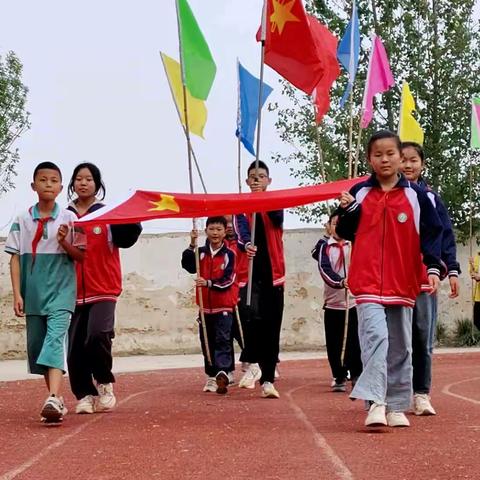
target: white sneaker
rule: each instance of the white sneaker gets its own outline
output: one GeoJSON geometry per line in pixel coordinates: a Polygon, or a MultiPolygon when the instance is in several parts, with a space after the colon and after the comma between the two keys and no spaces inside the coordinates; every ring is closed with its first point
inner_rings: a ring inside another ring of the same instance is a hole
{"type": "Polygon", "coordinates": [[[370,407],[365,422],[365,426],[375,427],[376,426],[386,426],[387,424],[386,413],[386,409],[385,405],[381,405],[374,403],[370,407]]]}
{"type": "Polygon", "coordinates": [[[215,378],[217,388],[216,389],[216,393],[219,394],[226,394],[228,390],[229,381],[228,376],[224,371],[219,371],[221,372],[218,372],[215,378]]]}
{"type": "Polygon", "coordinates": [[[95,400],[94,396],[90,395],[87,395],[78,401],[75,410],[77,414],[93,414],[95,411],[95,400]]]}
{"type": "Polygon", "coordinates": [[[234,386],[235,384],[234,373],[235,372],[231,371],[227,373],[228,378],[229,382],[229,386],[234,386]]]}
{"type": "Polygon", "coordinates": [[[261,371],[257,364],[251,364],[249,368],[242,378],[239,383],[239,387],[242,388],[254,389],[256,381],[258,381],[261,377],[261,371]]]}
{"type": "Polygon", "coordinates": [[[431,404],[430,398],[428,394],[414,394],[414,411],[415,415],[420,416],[425,416],[436,415],[436,411],[431,404]]]}
{"type": "Polygon", "coordinates": [[[404,413],[403,412],[399,412],[391,411],[386,414],[386,415],[388,426],[393,427],[409,427],[410,423],[408,419],[404,413]]]}
{"type": "Polygon", "coordinates": [[[112,382],[107,384],[98,384],[97,387],[99,393],[99,397],[97,401],[96,407],[96,411],[101,412],[111,411],[115,407],[116,403],[116,399],[113,390],[113,386],[112,382]]]}
{"type": "Polygon", "coordinates": [[[62,422],[63,418],[68,411],[64,404],[63,398],[51,395],[45,400],[41,412],[41,421],[48,423],[58,423],[62,422]]]}
{"type": "Polygon", "coordinates": [[[280,394],[279,393],[271,382],[264,382],[262,386],[262,397],[265,398],[279,398],[280,394]]]}
{"type": "Polygon", "coordinates": [[[207,380],[205,386],[203,387],[203,391],[206,392],[211,392],[215,393],[217,391],[217,387],[216,378],[214,377],[207,377],[207,380]]]}

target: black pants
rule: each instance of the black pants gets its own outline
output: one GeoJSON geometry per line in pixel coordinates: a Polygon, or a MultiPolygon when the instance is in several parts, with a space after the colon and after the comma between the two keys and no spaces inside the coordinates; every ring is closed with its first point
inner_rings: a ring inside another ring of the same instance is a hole
{"type": "Polygon", "coordinates": [[[242,362],[246,362],[244,354],[244,347],[242,339],[242,335],[240,334],[240,330],[239,323],[240,323],[242,330],[243,335],[245,331],[244,321],[240,315],[240,309],[238,308],[233,312],[232,331],[231,340],[232,354],[230,367],[228,369],[229,372],[233,372],[235,369],[235,359],[234,344],[234,340],[236,340],[241,349],[240,360],[242,362]]]}
{"type": "Polygon", "coordinates": [[[342,351],[345,328],[345,310],[338,310],[325,308],[324,321],[327,352],[328,359],[333,377],[339,381],[347,378],[347,369],[350,373],[352,378],[358,377],[362,373],[361,353],[358,335],[358,324],[356,308],[354,307],[349,309],[348,328],[344,364],[342,364],[342,351]]]}
{"type": "Polygon", "coordinates": [[[96,303],[77,306],[73,314],[69,330],[68,370],[71,388],[73,393],[78,400],[88,395],[99,395],[93,380],[94,379],[100,384],[116,382],[112,372],[112,340],[114,336],[114,323],[116,302],[110,301],[105,301],[96,303]]]}
{"type": "Polygon", "coordinates": [[[205,314],[205,321],[207,333],[209,349],[213,366],[209,365],[206,352],[202,324],[199,325],[199,333],[202,350],[204,357],[205,373],[210,377],[215,377],[218,372],[222,371],[229,372],[232,359],[232,313],[228,312],[221,312],[214,314],[205,314]]]}
{"type": "Polygon", "coordinates": [[[473,309],[474,324],[479,331],[480,329],[480,302],[474,302],[474,311],[473,309]]]}
{"type": "Polygon", "coordinates": [[[241,360],[250,363],[259,363],[262,373],[260,383],[269,382],[273,383],[276,365],[278,361],[281,328],[284,305],[284,286],[274,286],[260,282],[253,282],[252,287],[252,293],[251,306],[247,308],[246,303],[247,286],[240,290],[240,315],[245,325],[244,332],[245,346],[243,350],[241,360]]]}

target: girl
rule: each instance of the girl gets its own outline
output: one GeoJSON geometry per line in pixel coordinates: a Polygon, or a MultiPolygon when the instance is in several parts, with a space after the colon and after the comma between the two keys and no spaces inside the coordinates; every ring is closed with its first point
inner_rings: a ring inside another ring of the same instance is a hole
{"type": "MultiPolygon", "coordinates": [[[[114,322],[116,301],[122,290],[121,272],[119,248],[128,248],[136,242],[143,228],[139,224],[127,225],[97,225],[84,227],[87,246],[84,262],[76,264],[77,280],[77,304],[71,322],[69,333],[68,365],[70,382],[73,393],[77,399],[76,413],[93,413],[97,411],[109,411],[115,407],[116,401],[113,391],[114,377],[112,373],[112,340],[114,336],[114,322]]],[[[75,168],[68,187],[68,197],[74,200],[67,207],[80,218],[103,207],[102,201],[105,195],[105,188],[99,168],[90,163],[82,163],[75,168]]]]}
{"type": "Polygon", "coordinates": [[[424,191],[408,181],[399,172],[402,162],[400,141],[397,135],[389,131],[381,131],[374,134],[368,142],[367,157],[373,172],[368,179],[355,185],[350,192],[343,192],[340,198],[341,206],[337,230],[339,237],[354,241],[349,272],[349,289],[356,298],[363,371],[351,393],[351,398],[361,398],[370,404],[365,426],[389,425],[393,427],[410,426],[404,412],[410,408],[412,392],[412,368],[411,353],[412,313],[415,300],[420,290],[421,271],[421,253],[428,270],[428,281],[434,294],[439,284],[440,266],[441,223],[436,212],[424,191]]]}
{"type": "MultiPolygon", "coordinates": [[[[421,292],[417,297],[413,313],[413,331],[412,346],[414,409],[415,415],[435,415],[436,411],[431,404],[430,395],[432,372],[432,356],[437,317],[437,296],[430,293],[430,288],[426,281],[426,274],[424,270],[421,292]]],[[[458,277],[460,269],[456,257],[456,242],[451,222],[446,208],[438,194],[432,191],[425,182],[421,175],[425,165],[423,148],[414,142],[403,142],[402,147],[403,162],[402,167],[403,173],[408,180],[418,185],[426,192],[437,212],[443,226],[441,253],[441,258],[447,267],[448,274],[451,291],[450,298],[457,298],[459,291],[459,284],[458,277]]]]}

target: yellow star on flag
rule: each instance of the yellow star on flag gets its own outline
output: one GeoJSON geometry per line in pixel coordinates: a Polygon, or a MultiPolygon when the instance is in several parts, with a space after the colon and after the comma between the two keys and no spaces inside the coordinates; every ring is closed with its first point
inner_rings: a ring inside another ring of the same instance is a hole
{"type": "Polygon", "coordinates": [[[286,3],[282,0],[272,0],[273,10],[274,8],[274,13],[270,16],[271,28],[272,34],[277,28],[280,35],[281,35],[284,29],[286,23],[290,21],[297,22],[301,21],[291,13],[292,8],[297,0],[291,0],[286,3]]]}
{"type": "Polygon", "coordinates": [[[150,203],[155,206],[147,211],[159,211],[168,210],[176,212],[180,212],[180,208],[178,204],[175,200],[175,197],[171,195],[160,194],[160,200],[155,202],[150,200],[150,203]]]}

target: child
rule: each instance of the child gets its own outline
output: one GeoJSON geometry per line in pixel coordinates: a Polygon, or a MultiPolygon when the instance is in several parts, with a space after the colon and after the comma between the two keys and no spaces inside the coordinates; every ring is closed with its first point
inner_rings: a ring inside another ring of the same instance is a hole
{"type": "MultiPolygon", "coordinates": [[[[126,225],[102,225],[84,226],[88,247],[83,263],[76,264],[77,288],[77,300],[69,331],[68,369],[71,388],[78,401],[76,408],[76,414],[91,414],[97,411],[109,411],[115,407],[116,400],[113,390],[114,377],[112,373],[112,340],[114,336],[114,325],[116,301],[122,290],[122,284],[119,248],[128,248],[136,242],[142,230],[140,224],[126,225]],[[95,378],[97,385],[92,382],[95,378]]],[[[82,163],[75,167],[68,188],[69,198],[75,197],[68,208],[78,219],[101,208],[105,205],[101,201],[105,195],[105,189],[99,168],[90,163],[82,163]]]]}
{"type": "MultiPolygon", "coordinates": [[[[240,289],[240,315],[246,319],[244,359],[251,364],[238,385],[244,388],[254,388],[256,380],[261,380],[263,398],[279,398],[279,394],[274,386],[276,365],[278,360],[280,338],[284,301],[285,267],[283,244],[283,210],[256,213],[255,247],[251,242],[251,224],[253,217],[242,214],[235,216],[235,227],[238,238],[239,248],[245,251],[249,257],[253,259],[253,272],[251,308],[246,305],[247,286],[240,289]]],[[[265,192],[271,182],[267,165],[260,160],[257,170],[255,161],[248,168],[246,182],[252,192],[265,192]]]]}
{"type": "Polygon", "coordinates": [[[423,190],[405,179],[399,172],[402,162],[400,141],[397,135],[388,131],[379,131],[372,136],[368,143],[367,158],[373,170],[372,176],[341,195],[341,209],[336,231],[340,237],[354,241],[348,283],[350,290],[356,298],[363,371],[351,393],[351,398],[361,398],[371,403],[365,423],[366,426],[388,425],[393,427],[410,426],[404,412],[410,408],[412,393],[412,377],[411,344],[413,307],[420,288],[421,274],[421,253],[428,270],[428,281],[433,293],[438,289],[441,268],[440,253],[442,226],[434,207],[423,190]]]}
{"type": "MultiPolygon", "coordinates": [[[[235,253],[224,243],[227,223],[224,217],[208,217],[205,231],[207,238],[205,246],[199,248],[200,264],[200,272],[196,280],[197,292],[197,304],[199,305],[198,291],[201,287],[203,302],[203,308],[208,340],[208,345],[211,356],[212,366],[208,363],[202,326],[199,329],[201,345],[204,356],[205,372],[208,377],[203,392],[227,393],[229,381],[227,373],[231,367],[232,357],[232,313],[237,301],[235,285],[236,278],[235,267],[235,253]]],[[[197,231],[193,230],[191,234],[191,244],[182,254],[182,267],[190,273],[197,273],[195,257],[195,244],[197,237],[197,231]]]]}
{"type": "Polygon", "coordinates": [[[72,213],[60,208],[55,200],[62,190],[62,177],[59,168],[51,162],[42,162],[35,169],[31,186],[38,196],[38,202],[27,211],[17,217],[12,225],[6,242],[5,251],[11,255],[10,267],[14,301],[14,312],[17,317],[26,317],[27,350],[29,373],[44,375],[49,394],[41,410],[41,419],[48,423],[57,423],[62,421],[66,411],[60,392],[64,374],[66,370],[65,359],[68,328],[75,303],[76,290],[74,260],[81,262],[84,254],[81,249],[84,245],[81,235],[75,234],[73,225],[76,218],[72,213]]]}
{"type": "MultiPolygon", "coordinates": [[[[427,273],[424,267],[421,291],[416,300],[413,312],[413,327],[412,350],[414,406],[414,414],[419,415],[435,415],[436,412],[431,403],[430,396],[432,373],[432,357],[437,318],[437,294],[430,294],[430,287],[427,281],[427,273]]],[[[460,270],[456,257],[456,244],[452,226],[447,210],[438,194],[431,190],[421,176],[425,164],[423,150],[421,146],[413,142],[403,142],[402,147],[402,154],[403,158],[402,171],[407,179],[421,187],[427,194],[438,214],[443,226],[441,249],[441,259],[446,265],[451,289],[450,298],[457,298],[459,291],[459,284],[458,277],[460,270]]]]}
{"type": "Polygon", "coordinates": [[[349,293],[348,306],[346,301],[347,275],[347,264],[350,254],[350,242],[342,240],[336,233],[336,228],[339,212],[335,211],[330,215],[326,228],[329,239],[322,238],[319,243],[317,260],[320,273],[325,283],[324,290],[324,319],[327,354],[334,381],[331,388],[335,392],[346,392],[347,371],[349,370],[353,387],[362,370],[358,332],[358,324],[354,298],[349,293]],[[348,307],[348,329],[344,363],[342,363],[342,352],[345,330],[345,311],[348,307]]]}
{"type": "Polygon", "coordinates": [[[473,318],[474,324],[479,331],[480,329],[480,252],[473,258],[469,258],[469,270],[471,277],[475,283],[473,294],[474,307],[473,310],[473,318]]]}

